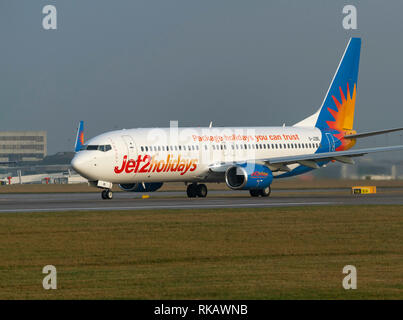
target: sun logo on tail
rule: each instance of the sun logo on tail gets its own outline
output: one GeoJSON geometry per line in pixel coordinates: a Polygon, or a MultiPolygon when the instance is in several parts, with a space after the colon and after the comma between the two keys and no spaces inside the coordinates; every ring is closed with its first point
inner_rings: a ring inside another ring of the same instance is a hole
{"type": "Polygon", "coordinates": [[[332,129],[340,131],[340,133],[333,135],[342,143],[335,151],[345,150],[351,148],[355,144],[355,140],[347,140],[343,139],[346,131],[351,131],[353,127],[354,116],[356,96],[356,83],[354,86],[352,96],[350,92],[349,84],[347,82],[347,91],[345,96],[341,87],[339,87],[341,101],[338,101],[336,97],[332,95],[333,100],[337,109],[337,110],[328,107],[327,110],[330,112],[334,119],[334,121],[326,121],[327,125],[332,129]]]}
{"type": "Polygon", "coordinates": [[[327,108],[330,113],[331,113],[335,120],[333,121],[327,121],[329,128],[337,130],[352,130],[353,126],[354,115],[356,96],[356,87],[355,83],[352,96],[350,94],[350,90],[347,82],[347,89],[346,98],[340,86],[339,88],[341,99],[340,103],[335,96],[331,96],[337,108],[337,111],[330,108],[327,108]]]}
{"type": "Polygon", "coordinates": [[[84,146],[84,132],[80,132],[79,136],[79,140],[82,146],[83,144],[84,146]]]}

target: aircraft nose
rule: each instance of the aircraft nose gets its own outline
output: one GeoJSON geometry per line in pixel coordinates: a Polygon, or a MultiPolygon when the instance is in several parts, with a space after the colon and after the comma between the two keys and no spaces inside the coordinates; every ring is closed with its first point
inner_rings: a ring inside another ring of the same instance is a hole
{"type": "Polygon", "coordinates": [[[86,170],[87,167],[88,169],[88,159],[85,158],[88,158],[82,155],[83,154],[77,153],[73,158],[71,162],[71,164],[74,170],[80,174],[84,174],[86,170]]]}

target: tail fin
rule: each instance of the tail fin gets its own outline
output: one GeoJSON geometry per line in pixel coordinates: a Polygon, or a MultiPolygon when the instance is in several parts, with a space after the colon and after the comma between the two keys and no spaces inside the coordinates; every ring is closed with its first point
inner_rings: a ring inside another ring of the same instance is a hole
{"type": "Polygon", "coordinates": [[[80,121],[79,126],[77,132],[77,134],[75,146],[75,152],[81,151],[80,150],[81,148],[84,144],[84,121],[80,121]]]}
{"type": "Polygon", "coordinates": [[[323,129],[335,129],[340,131],[353,129],[354,116],[356,95],[360,55],[361,42],[361,38],[351,38],[346,48],[326,95],[320,108],[316,113],[293,126],[317,127],[323,129]]]}

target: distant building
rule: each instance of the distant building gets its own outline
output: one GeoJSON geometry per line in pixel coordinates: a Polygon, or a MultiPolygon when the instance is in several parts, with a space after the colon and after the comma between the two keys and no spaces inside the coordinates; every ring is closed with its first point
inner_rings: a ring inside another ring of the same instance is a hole
{"type": "Polygon", "coordinates": [[[7,132],[0,132],[0,161],[41,161],[47,154],[47,136],[46,131],[9,131],[7,132]]]}

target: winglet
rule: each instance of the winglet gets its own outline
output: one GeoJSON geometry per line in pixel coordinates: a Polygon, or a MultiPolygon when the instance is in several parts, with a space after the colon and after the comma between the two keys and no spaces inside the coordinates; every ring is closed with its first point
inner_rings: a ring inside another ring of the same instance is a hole
{"type": "Polygon", "coordinates": [[[80,121],[79,126],[77,131],[77,135],[75,145],[75,152],[78,152],[84,144],[84,121],[80,121]]]}

